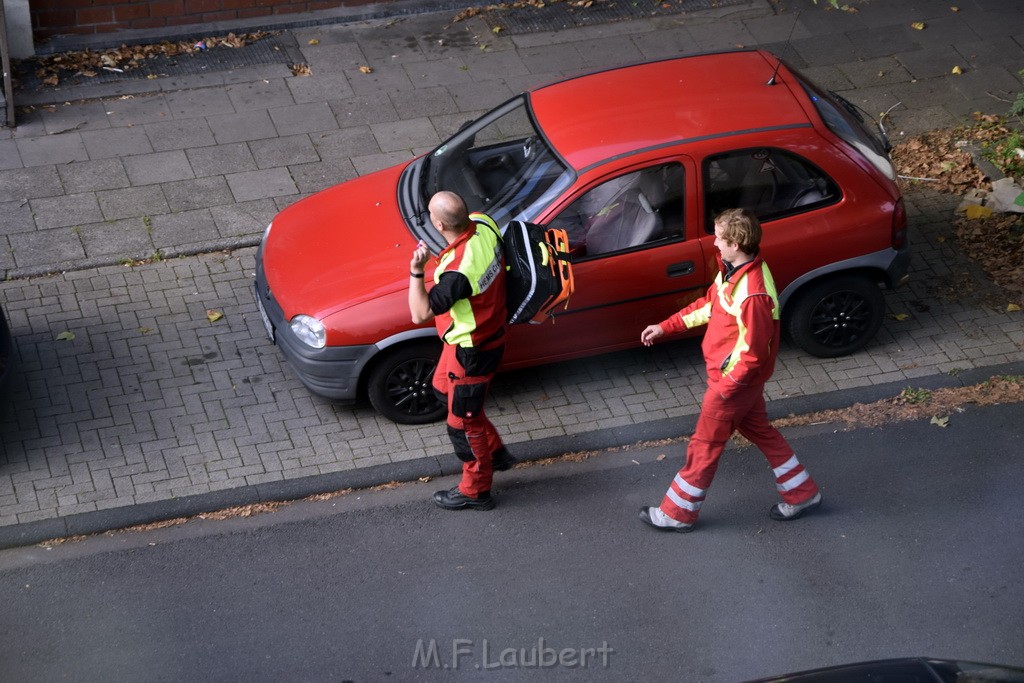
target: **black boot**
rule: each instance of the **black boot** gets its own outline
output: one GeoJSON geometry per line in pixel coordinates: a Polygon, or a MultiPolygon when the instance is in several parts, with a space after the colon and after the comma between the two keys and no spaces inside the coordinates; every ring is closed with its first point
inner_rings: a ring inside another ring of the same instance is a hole
{"type": "Polygon", "coordinates": [[[489,510],[495,508],[495,501],[491,496],[489,491],[482,494],[478,498],[474,498],[464,495],[457,486],[447,491],[438,491],[433,496],[433,500],[439,507],[450,510],[468,509],[483,510],[489,510]]]}
{"type": "Polygon", "coordinates": [[[505,471],[510,469],[519,461],[503,446],[492,454],[492,471],[505,471]]]}

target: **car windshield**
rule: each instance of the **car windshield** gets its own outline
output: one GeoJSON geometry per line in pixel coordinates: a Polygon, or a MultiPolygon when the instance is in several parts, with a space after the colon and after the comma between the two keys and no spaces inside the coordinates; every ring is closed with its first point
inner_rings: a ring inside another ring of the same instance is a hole
{"type": "Polygon", "coordinates": [[[866,120],[857,107],[834,92],[825,93],[803,77],[798,75],[799,82],[811,100],[827,127],[846,142],[857,150],[881,172],[892,180],[897,176],[888,156],[889,143],[880,127],[874,121],[866,120]]]}
{"type": "Polygon", "coordinates": [[[428,199],[439,190],[454,191],[464,198],[470,211],[486,211],[501,227],[515,219],[531,220],[573,182],[574,175],[561,161],[548,145],[532,121],[525,96],[519,96],[468,125],[424,158],[418,175],[420,183],[420,211],[425,212],[428,199]]]}

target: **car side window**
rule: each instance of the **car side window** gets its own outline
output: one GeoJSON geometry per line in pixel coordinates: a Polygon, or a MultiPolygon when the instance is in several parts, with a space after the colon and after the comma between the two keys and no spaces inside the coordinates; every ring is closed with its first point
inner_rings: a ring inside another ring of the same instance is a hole
{"type": "Polygon", "coordinates": [[[594,256],[626,250],[659,241],[681,237],[683,233],[684,170],[680,163],[667,163],[622,175],[594,187],[576,200],[548,224],[552,227],[562,228],[567,231],[572,252],[575,257],[594,256]]]}
{"type": "Polygon", "coordinates": [[[734,151],[709,157],[704,161],[704,190],[706,213],[705,227],[709,233],[713,231],[714,217],[726,209],[743,208],[751,210],[760,220],[765,221],[817,208],[837,202],[842,197],[838,185],[824,172],[806,159],[792,153],[772,148],[754,148],[734,151]]]}

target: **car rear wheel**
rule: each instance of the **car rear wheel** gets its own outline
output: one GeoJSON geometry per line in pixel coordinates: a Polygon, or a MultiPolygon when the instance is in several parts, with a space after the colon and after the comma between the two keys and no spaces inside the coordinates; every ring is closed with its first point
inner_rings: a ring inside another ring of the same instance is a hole
{"type": "Polygon", "coordinates": [[[400,424],[424,424],[436,421],[445,416],[448,407],[437,399],[431,384],[433,373],[437,365],[440,349],[437,343],[420,342],[401,346],[385,352],[375,363],[367,378],[367,392],[372,406],[386,418],[400,424]]]}
{"type": "Polygon", "coordinates": [[[791,309],[787,311],[786,328],[792,340],[806,352],[817,357],[829,358],[848,355],[862,348],[874,337],[881,325],[885,309],[884,297],[878,285],[866,277],[845,275],[815,283],[799,294],[791,309]]]}

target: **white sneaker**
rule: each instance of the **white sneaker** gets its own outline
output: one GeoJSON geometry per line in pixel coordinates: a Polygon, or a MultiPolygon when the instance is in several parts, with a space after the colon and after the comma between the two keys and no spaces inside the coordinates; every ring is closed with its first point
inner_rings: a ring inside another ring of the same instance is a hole
{"type": "Polygon", "coordinates": [[[672,531],[682,533],[690,532],[693,528],[693,525],[677,521],[666,514],[658,507],[649,507],[645,506],[640,509],[640,518],[643,522],[656,529],[664,531],[672,531]]]}
{"type": "Polygon", "coordinates": [[[775,505],[770,509],[769,514],[772,519],[778,521],[791,521],[797,519],[807,512],[820,506],[823,499],[819,491],[811,498],[801,503],[795,504],[779,503],[775,505]]]}

